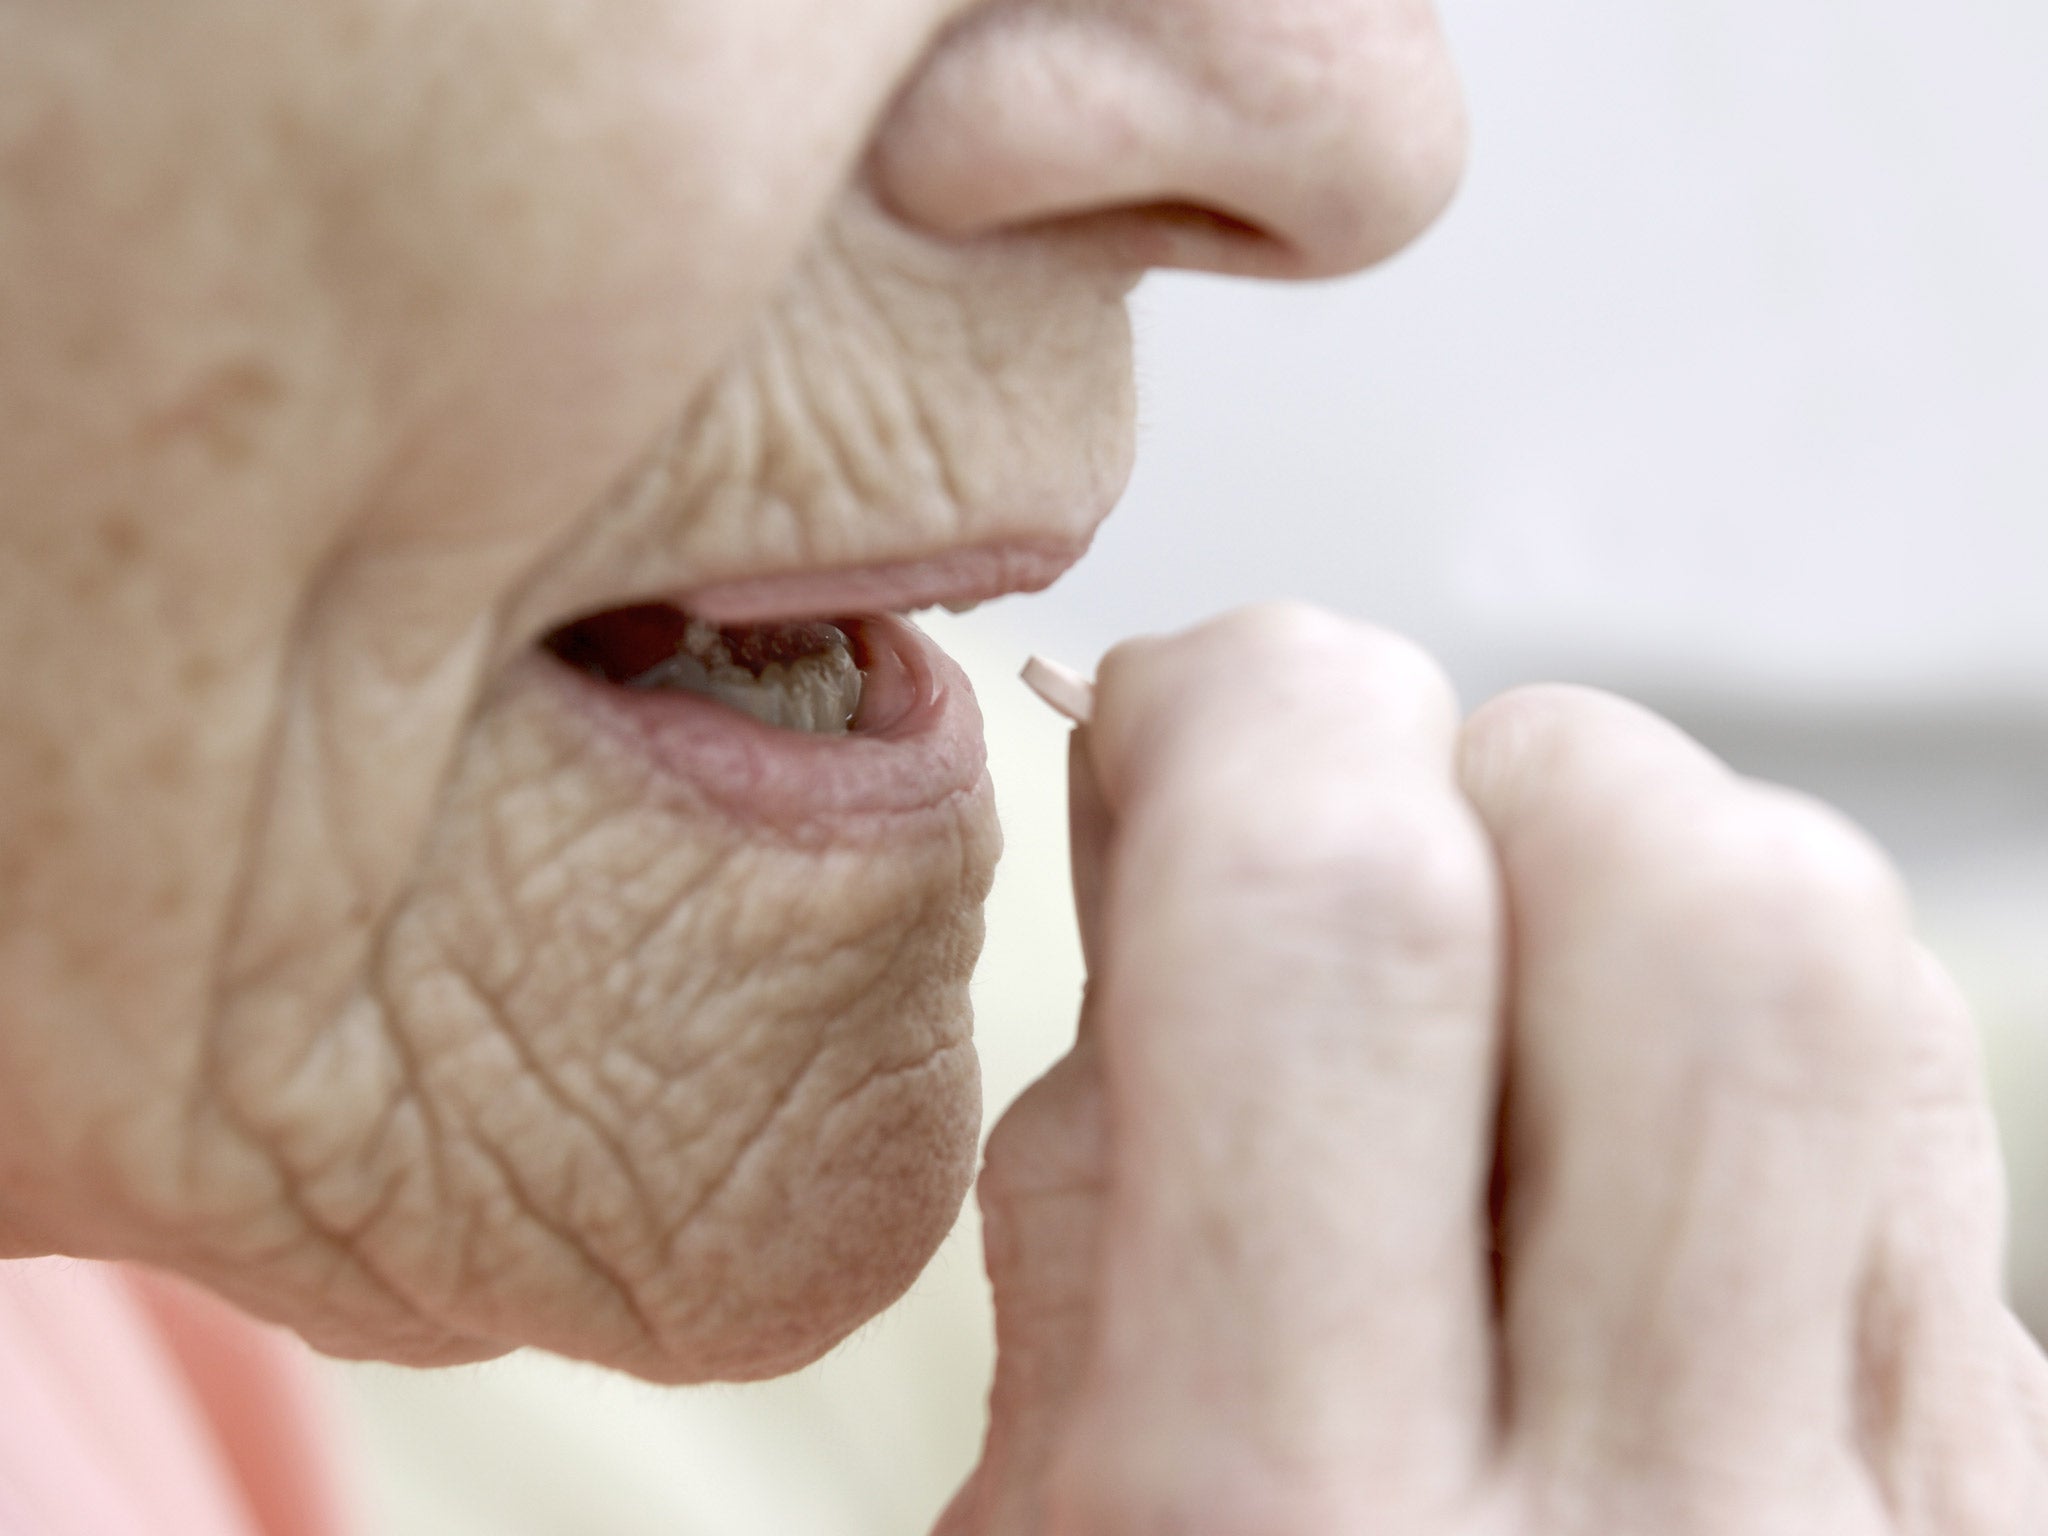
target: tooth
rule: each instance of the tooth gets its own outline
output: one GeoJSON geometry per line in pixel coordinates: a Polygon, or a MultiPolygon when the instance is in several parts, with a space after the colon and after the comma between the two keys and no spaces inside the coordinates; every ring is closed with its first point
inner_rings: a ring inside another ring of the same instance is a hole
{"type": "Polygon", "coordinates": [[[630,686],[640,689],[672,688],[695,692],[710,692],[712,685],[710,674],[704,663],[690,654],[679,652],[631,681],[630,686]]]}
{"type": "Polygon", "coordinates": [[[757,672],[735,662],[733,648],[715,628],[697,621],[687,630],[683,649],[633,680],[632,686],[644,689],[673,689],[711,697],[770,726],[814,734],[844,735],[859,704],[864,680],[845,643],[786,662],[768,662],[757,672]]]}

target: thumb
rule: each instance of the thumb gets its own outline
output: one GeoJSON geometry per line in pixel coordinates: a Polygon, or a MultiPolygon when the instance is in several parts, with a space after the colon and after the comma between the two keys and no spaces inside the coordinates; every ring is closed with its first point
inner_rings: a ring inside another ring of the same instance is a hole
{"type": "Polygon", "coordinates": [[[987,1266],[995,1296],[998,1354],[988,1435],[981,1461],[938,1525],[937,1536],[1031,1536],[1043,1527],[1044,1482],[1092,1342],[1099,1222],[1106,1175],[1102,1092],[1092,1035],[1084,1021],[1080,1044],[1019,1099],[992,1132],[979,1185],[987,1266]]]}
{"type": "Polygon", "coordinates": [[[1102,958],[1101,914],[1105,868],[1113,822],[1096,776],[1084,729],[1072,732],[1069,749],[1069,839],[1073,889],[1086,974],[1093,978],[1102,958]]]}
{"type": "MultiPolygon", "coordinates": [[[[1044,1484],[1092,1342],[1100,1209],[1107,1178],[1103,1094],[1089,1004],[1084,1002],[1076,1046],[1016,1101],[991,1133],[977,1192],[982,1211],[986,1262],[995,1298],[998,1353],[987,1437],[981,1461],[939,1522],[936,1536],[1034,1536],[1043,1529],[1044,1484]]],[[[1100,951],[1099,916],[1102,869],[1112,825],[1079,729],[1069,738],[1070,856],[1081,942],[1091,975],[1100,951]]]]}

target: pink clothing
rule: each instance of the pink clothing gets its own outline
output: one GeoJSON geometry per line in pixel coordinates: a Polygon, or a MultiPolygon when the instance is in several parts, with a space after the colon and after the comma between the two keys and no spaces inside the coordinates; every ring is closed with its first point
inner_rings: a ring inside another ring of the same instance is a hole
{"type": "Polygon", "coordinates": [[[207,1294],[157,1275],[66,1258],[0,1263],[0,1536],[342,1536],[347,1528],[310,1358],[291,1336],[255,1324],[207,1294]]]}

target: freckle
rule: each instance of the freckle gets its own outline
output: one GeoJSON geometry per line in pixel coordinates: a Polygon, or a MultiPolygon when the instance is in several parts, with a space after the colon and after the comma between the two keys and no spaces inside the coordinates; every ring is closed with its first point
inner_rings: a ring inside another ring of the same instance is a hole
{"type": "Polygon", "coordinates": [[[187,655],[179,665],[178,682],[187,693],[196,695],[211,691],[221,679],[225,670],[219,658],[205,653],[187,655]]]}
{"type": "Polygon", "coordinates": [[[109,516],[99,529],[100,546],[110,558],[123,563],[132,562],[142,552],[144,541],[142,530],[131,515],[124,513],[114,513],[109,516]]]}
{"type": "Polygon", "coordinates": [[[242,359],[225,363],[209,371],[172,403],[143,422],[144,439],[152,445],[190,443],[202,446],[215,460],[231,466],[245,462],[253,455],[264,422],[285,394],[284,381],[275,369],[260,360],[242,359]]]}

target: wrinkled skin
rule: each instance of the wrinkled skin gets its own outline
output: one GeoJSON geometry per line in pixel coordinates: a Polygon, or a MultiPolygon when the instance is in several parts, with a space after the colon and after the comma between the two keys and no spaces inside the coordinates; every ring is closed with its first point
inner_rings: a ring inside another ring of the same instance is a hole
{"type": "Polygon", "coordinates": [[[0,622],[17,665],[0,686],[0,1253],[135,1257],[183,1270],[333,1351],[439,1363],[536,1343],[666,1380],[763,1374],[808,1360],[902,1290],[949,1226],[971,1177],[978,1112],[965,989],[998,840],[986,785],[899,826],[810,838],[772,834],[563,726],[537,636],[589,609],[779,570],[871,565],[993,545],[1077,553],[1123,483],[1131,441],[1126,291],[1152,262],[1299,274],[1348,270],[1403,244],[1450,194],[1462,123],[1442,44],[1419,0],[962,5],[959,0],[207,1],[164,8],[0,0],[0,622]]]}
{"type": "MultiPolygon", "coordinates": [[[[971,1171],[977,1108],[965,993],[997,838],[986,784],[866,828],[773,829],[566,725],[537,636],[590,609],[773,572],[869,566],[973,547],[1077,551],[1122,484],[1131,421],[1123,294],[1148,264],[1296,277],[1354,269],[1421,229],[1455,180],[1461,121],[1439,39],[1413,0],[683,0],[0,3],[0,616],[15,660],[0,690],[0,1251],[136,1258],[182,1270],[332,1350],[429,1363],[537,1344],[667,1380],[760,1375],[809,1359],[902,1290],[952,1219],[971,1171]]],[[[998,1128],[983,1183],[1003,1347],[988,1456],[946,1520],[953,1533],[2020,1533],[2047,1524],[2048,1385],[1997,1293],[2001,1186],[1966,1019],[1917,949],[1883,860],[1825,811],[1734,778],[1664,725],[1596,694],[1522,693],[1460,721],[1436,670],[1399,641],[1290,609],[1115,652],[1077,756],[1080,897],[1093,977],[1081,1047],[998,1128]]]]}

